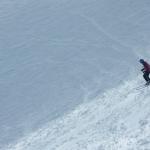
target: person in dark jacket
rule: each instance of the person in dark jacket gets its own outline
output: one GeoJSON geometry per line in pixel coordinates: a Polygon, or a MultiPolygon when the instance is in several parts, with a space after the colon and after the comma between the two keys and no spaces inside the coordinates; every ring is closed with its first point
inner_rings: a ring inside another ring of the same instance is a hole
{"type": "Polygon", "coordinates": [[[150,76],[150,64],[147,63],[144,59],[140,59],[139,61],[143,66],[144,67],[141,71],[144,73],[143,76],[145,80],[147,83],[148,84],[150,84],[150,79],[149,74],[150,76]]]}

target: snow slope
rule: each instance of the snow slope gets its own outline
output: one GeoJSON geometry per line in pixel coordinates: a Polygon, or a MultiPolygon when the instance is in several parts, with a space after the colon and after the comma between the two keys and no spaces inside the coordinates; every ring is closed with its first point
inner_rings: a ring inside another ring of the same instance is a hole
{"type": "Polygon", "coordinates": [[[22,139],[18,141],[18,142],[15,146],[11,146],[5,150],[33,150],[37,149],[42,150],[100,150],[106,149],[111,150],[121,149],[122,150],[127,150],[131,149],[133,150],[137,150],[149,149],[150,145],[149,137],[150,137],[150,115],[150,101],[150,95],[149,93],[150,87],[145,87],[141,89],[137,88],[137,84],[141,84],[137,80],[126,82],[126,83],[101,95],[91,102],[86,103],[82,104],[71,113],[59,119],[53,121],[48,124],[44,127],[22,139]]]}
{"type": "MultiPolygon", "coordinates": [[[[149,47],[150,43],[149,39],[150,32],[149,28],[150,24],[150,14],[149,10],[150,4],[149,0],[128,0],[124,1],[108,0],[45,0],[1,0],[0,5],[0,98],[0,126],[1,130],[0,137],[0,150],[9,145],[11,146],[5,149],[37,149],[35,145],[41,149],[55,148],[56,149],[62,149],[69,145],[74,149],[83,149],[84,145],[89,145],[88,149],[98,149],[101,143],[98,143],[98,139],[103,142],[101,149],[109,149],[108,147],[113,145],[114,141],[122,140],[121,133],[118,133],[118,128],[122,128],[122,122],[126,129],[119,132],[125,132],[125,136],[135,125],[135,130],[133,130],[133,136],[136,136],[135,131],[139,132],[142,128],[139,123],[142,117],[144,121],[143,133],[143,139],[149,124],[149,120],[145,115],[150,113],[143,107],[148,105],[148,91],[143,95],[138,91],[134,91],[132,95],[129,91],[140,84],[136,81],[132,81],[134,77],[138,75],[140,66],[136,64],[140,57],[149,58],[150,54],[149,47]],[[125,116],[128,123],[130,123],[136,111],[141,114],[136,123],[125,125],[126,121],[121,119],[125,116]],[[101,129],[98,133],[99,127],[97,122],[102,122],[101,129]],[[115,122],[111,129],[109,129],[111,122],[115,122]],[[96,115],[93,121],[87,122],[96,115]],[[64,147],[60,147],[61,143],[65,143],[64,147]],[[136,102],[138,107],[132,107],[136,102]],[[130,111],[128,118],[126,112],[130,111]],[[107,134],[100,133],[104,130],[107,134]],[[88,110],[80,116],[84,110],[88,110]],[[89,144],[85,141],[89,138],[89,144]],[[118,135],[115,140],[111,139],[118,135]],[[58,135],[60,139],[55,140],[58,135]],[[104,94],[108,98],[103,98],[104,94]],[[142,110],[138,105],[142,105],[142,110]],[[64,134],[65,130],[69,134],[64,134]],[[112,133],[114,129],[114,136],[112,133]],[[52,143],[53,140],[57,141],[52,143]],[[109,144],[106,144],[107,140],[109,144]]],[[[140,135],[136,140],[141,139],[140,135]]],[[[127,142],[131,141],[129,137],[127,142]]],[[[136,145],[136,142],[130,145],[136,145]]],[[[132,133],[128,135],[132,137],[132,133]]],[[[138,79],[142,82],[141,78],[138,79]]]]}

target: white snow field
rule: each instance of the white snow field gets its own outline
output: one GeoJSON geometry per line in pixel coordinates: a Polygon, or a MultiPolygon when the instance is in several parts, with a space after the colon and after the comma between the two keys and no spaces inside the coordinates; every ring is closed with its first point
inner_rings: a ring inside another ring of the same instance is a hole
{"type": "Polygon", "coordinates": [[[144,81],[140,72],[141,67],[138,61],[140,57],[150,61],[150,0],[44,0],[1,0],[0,3],[0,103],[0,150],[150,150],[150,87],[143,87],[144,81]]]}
{"type": "Polygon", "coordinates": [[[150,132],[150,116],[149,118],[150,110],[150,104],[149,87],[140,88],[136,88],[137,81],[133,81],[131,82],[127,82],[115,89],[109,90],[109,92],[104,93],[91,102],[86,103],[82,104],[76,109],[69,114],[61,118],[52,121],[42,128],[31,134],[26,136],[18,141],[18,143],[14,145],[10,145],[7,149],[12,150],[32,150],[36,149],[41,150],[88,150],[124,150],[144,150],[150,148],[150,132]]]}

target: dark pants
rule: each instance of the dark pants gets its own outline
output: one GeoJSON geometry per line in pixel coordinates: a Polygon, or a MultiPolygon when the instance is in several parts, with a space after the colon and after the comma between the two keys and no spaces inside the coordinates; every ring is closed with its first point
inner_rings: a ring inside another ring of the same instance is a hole
{"type": "Polygon", "coordinates": [[[146,82],[150,81],[150,80],[149,76],[150,72],[146,72],[148,71],[144,72],[144,75],[143,76],[146,81],[146,82]]]}

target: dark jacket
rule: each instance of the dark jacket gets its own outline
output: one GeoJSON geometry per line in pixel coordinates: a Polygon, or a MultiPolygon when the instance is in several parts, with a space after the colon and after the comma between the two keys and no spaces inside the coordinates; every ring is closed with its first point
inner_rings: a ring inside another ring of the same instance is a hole
{"type": "Polygon", "coordinates": [[[150,64],[149,64],[145,61],[143,64],[144,68],[142,70],[146,72],[150,72],[150,64]]]}

